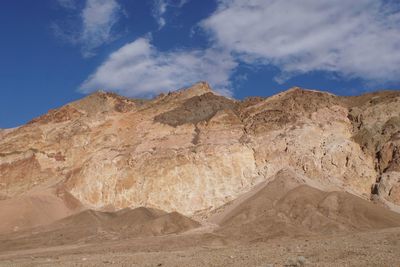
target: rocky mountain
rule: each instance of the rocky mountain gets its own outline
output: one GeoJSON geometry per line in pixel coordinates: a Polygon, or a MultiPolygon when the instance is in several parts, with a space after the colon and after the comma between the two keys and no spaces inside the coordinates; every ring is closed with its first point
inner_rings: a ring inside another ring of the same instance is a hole
{"type": "MultiPolygon", "coordinates": [[[[343,192],[332,197],[345,200],[355,196],[380,203],[379,210],[387,207],[396,210],[400,204],[400,91],[383,91],[352,97],[343,97],[324,92],[294,88],[267,98],[253,97],[241,101],[224,97],[212,91],[207,83],[201,82],[189,88],[161,95],[151,100],[125,98],[112,93],[98,92],[49,112],[20,127],[0,130],[0,214],[7,216],[9,224],[0,226],[6,231],[42,225],[88,209],[107,211],[141,207],[179,213],[203,221],[213,216],[218,208],[253,190],[257,184],[269,182],[282,170],[289,170],[315,184],[321,190],[343,192]],[[40,207],[32,214],[32,206],[40,207]],[[20,207],[17,212],[12,207],[20,207]]],[[[303,188],[308,194],[315,195],[324,206],[323,193],[303,188]]]]}

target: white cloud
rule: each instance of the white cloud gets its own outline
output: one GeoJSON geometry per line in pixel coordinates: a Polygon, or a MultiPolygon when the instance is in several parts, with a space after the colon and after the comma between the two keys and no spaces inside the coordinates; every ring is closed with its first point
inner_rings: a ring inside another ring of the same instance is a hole
{"type": "Polygon", "coordinates": [[[166,14],[168,8],[172,7],[176,8],[180,8],[186,4],[189,0],[154,0],[153,15],[153,16],[156,20],[159,26],[159,29],[163,28],[166,24],[166,23],[165,12],[166,14]]]}
{"type": "Polygon", "coordinates": [[[206,80],[218,91],[223,94],[230,94],[230,75],[237,65],[230,55],[219,50],[214,49],[186,51],[177,51],[161,52],[151,45],[149,39],[144,38],[140,38],[135,41],[124,46],[110,55],[106,61],[81,85],[80,90],[86,93],[101,89],[111,90],[127,96],[150,96],[158,93],[180,88],[190,85],[201,80],[206,80]]]}
{"type": "Polygon", "coordinates": [[[274,0],[219,0],[217,11],[200,24],[203,28],[210,32],[215,44],[238,55],[241,60],[254,64],[271,64],[281,69],[282,75],[277,79],[285,79],[294,75],[315,71],[325,71],[334,72],[349,78],[362,78],[368,81],[387,82],[400,80],[400,19],[399,6],[395,1],[361,0],[288,0],[284,1],[274,0]]]}
{"type": "MultiPolygon", "coordinates": [[[[60,24],[53,24],[53,29],[56,35],[62,39],[67,41],[73,44],[81,46],[81,52],[84,57],[89,57],[94,55],[97,48],[115,39],[116,35],[114,31],[114,27],[119,20],[122,13],[122,9],[116,0],[86,0],[85,5],[77,18],[79,22],[79,26],[77,26],[76,20],[60,24]]],[[[58,0],[59,5],[69,10],[74,9],[73,12],[75,12],[76,4],[73,0],[58,0]]]]}
{"type": "Polygon", "coordinates": [[[76,8],[76,4],[75,0],[57,0],[58,4],[63,8],[70,9],[74,9],[76,8]]]}
{"type": "Polygon", "coordinates": [[[83,28],[82,32],[83,50],[86,55],[91,55],[92,51],[103,44],[108,42],[114,39],[114,35],[112,30],[114,25],[118,22],[121,9],[118,3],[114,0],[87,0],[86,5],[82,13],[83,28]]]}

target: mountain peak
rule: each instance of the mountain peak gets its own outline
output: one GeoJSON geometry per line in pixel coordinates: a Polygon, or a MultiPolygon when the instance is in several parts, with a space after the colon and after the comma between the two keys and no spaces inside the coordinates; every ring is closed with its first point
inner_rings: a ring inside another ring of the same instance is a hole
{"type": "Polygon", "coordinates": [[[213,91],[208,83],[204,81],[203,81],[196,83],[188,87],[186,87],[173,91],[168,92],[167,94],[163,93],[162,93],[155,98],[156,99],[163,99],[163,101],[168,100],[168,101],[173,100],[182,100],[189,99],[193,97],[200,96],[209,93],[216,95],[217,94],[213,91]]]}
{"type": "Polygon", "coordinates": [[[176,93],[180,95],[183,95],[188,98],[196,96],[199,96],[208,93],[214,93],[210,86],[207,82],[202,81],[202,82],[195,83],[195,84],[189,87],[178,90],[176,93]]]}

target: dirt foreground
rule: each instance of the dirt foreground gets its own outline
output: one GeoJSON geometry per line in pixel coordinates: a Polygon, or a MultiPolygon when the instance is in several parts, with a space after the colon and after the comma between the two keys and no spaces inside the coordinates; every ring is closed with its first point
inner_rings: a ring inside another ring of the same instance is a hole
{"type": "Polygon", "coordinates": [[[218,245],[218,242],[206,242],[203,246],[200,241],[206,238],[195,235],[173,235],[160,238],[152,238],[110,241],[97,244],[77,244],[62,246],[14,251],[8,251],[1,246],[0,259],[0,266],[153,266],[304,266],[400,266],[400,228],[392,228],[379,231],[374,231],[348,235],[323,237],[318,236],[294,239],[288,238],[273,239],[264,242],[218,245]],[[199,241],[199,245],[193,244],[188,245],[189,240],[199,241]]]}

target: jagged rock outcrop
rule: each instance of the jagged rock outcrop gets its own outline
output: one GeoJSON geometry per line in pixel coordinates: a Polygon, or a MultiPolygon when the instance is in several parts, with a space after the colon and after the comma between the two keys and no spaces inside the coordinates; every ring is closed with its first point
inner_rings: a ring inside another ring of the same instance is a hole
{"type": "Polygon", "coordinates": [[[130,99],[109,93],[99,92],[50,112],[21,127],[0,132],[0,196],[7,198],[15,197],[37,188],[61,188],[68,191],[86,207],[94,209],[117,209],[143,206],[181,213],[190,216],[196,213],[209,211],[234,199],[260,182],[270,179],[281,169],[289,167],[299,173],[317,181],[332,190],[343,190],[369,200],[371,191],[391,203],[400,204],[399,168],[400,92],[382,92],[355,97],[340,97],[328,93],[294,88],[268,98],[251,98],[241,101],[225,98],[214,93],[206,83],[199,83],[190,88],[159,96],[151,100],[130,99]]]}

